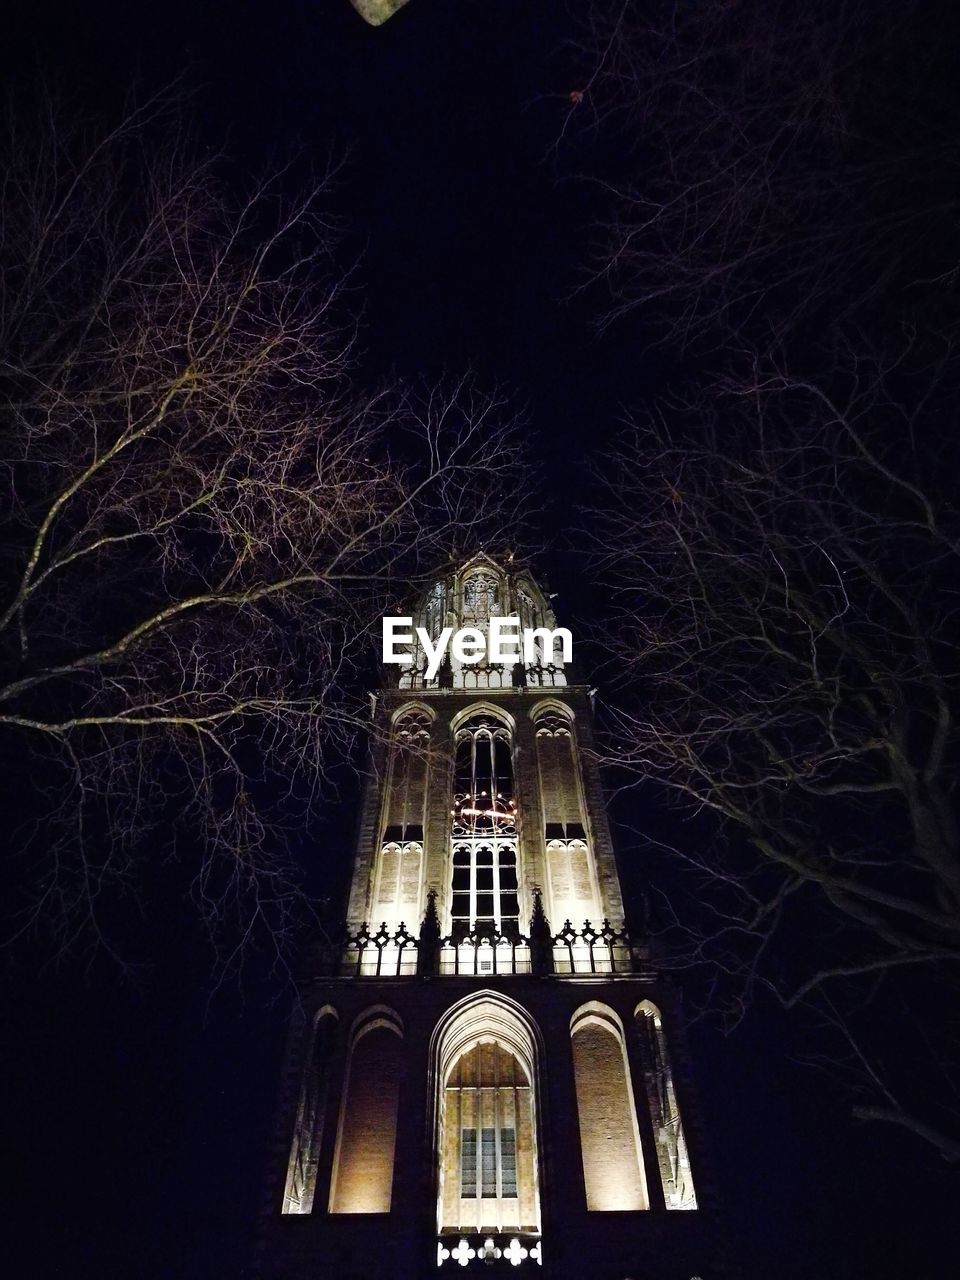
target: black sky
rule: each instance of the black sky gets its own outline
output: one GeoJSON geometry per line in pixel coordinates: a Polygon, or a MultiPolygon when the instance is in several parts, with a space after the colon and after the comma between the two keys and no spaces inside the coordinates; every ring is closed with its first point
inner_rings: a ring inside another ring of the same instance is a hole
{"type": "MultiPolygon", "coordinates": [[[[546,534],[562,529],[588,446],[613,428],[620,408],[663,375],[642,332],[624,329],[598,340],[591,327],[592,299],[577,294],[596,191],[574,180],[590,152],[553,151],[573,73],[563,47],[570,28],[564,5],[548,0],[416,0],[381,30],[367,28],[344,0],[175,0],[162,6],[93,0],[89,3],[24,5],[3,21],[1,64],[5,79],[27,85],[41,75],[92,111],[114,111],[137,80],[141,94],[182,75],[202,145],[225,149],[240,174],[290,156],[344,159],[333,202],[362,312],[363,377],[431,378],[472,367],[484,383],[505,384],[528,415],[535,459],[542,463],[551,495],[546,534]]],[[[289,996],[281,980],[255,961],[244,981],[209,999],[209,957],[186,926],[182,938],[152,941],[135,984],[107,964],[38,975],[38,956],[18,954],[7,962],[5,1040],[16,1086],[8,1090],[8,1173],[23,1203],[11,1217],[17,1252],[7,1275],[78,1280],[225,1280],[245,1274],[262,1183],[289,996]]],[[[930,1280],[955,1273],[952,1187],[936,1160],[906,1137],[850,1127],[830,1082],[794,1062],[798,1047],[775,1013],[761,1009],[728,1041],[706,1027],[693,1034],[703,1115],[736,1250],[747,1280],[838,1280],[848,1277],[930,1280]]],[[[576,624],[590,597],[557,541],[544,555],[564,620],[576,624]]],[[[351,824],[349,789],[326,829],[305,834],[305,858],[339,848],[341,870],[351,824]]],[[[658,831],[660,819],[641,798],[623,816],[642,829],[658,831]]],[[[650,851],[627,875],[633,881],[668,873],[650,851]]]]}

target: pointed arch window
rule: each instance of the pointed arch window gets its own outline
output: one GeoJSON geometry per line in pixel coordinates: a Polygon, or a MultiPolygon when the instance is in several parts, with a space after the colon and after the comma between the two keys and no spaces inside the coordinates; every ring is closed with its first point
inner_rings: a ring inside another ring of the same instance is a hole
{"type": "Polygon", "coordinates": [[[453,790],[451,867],[451,921],[454,937],[461,937],[479,927],[510,934],[519,932],[519,892],[517,823],[514,793],[511,732],[507,725],[492,715],[481,713],[469,718],[455,730],[455,761],[453,790]]]}
{"type": "MultiPolygon", "coordinates": [[[[438,1228],[441,1235],[487,1231],[538,1237],[540,1228],[533,1041],[521,1018],[505,1003],[489,994],[472,999],[455,1015],[439,1039],[437,1065],[439,1083],[437,1149],[439,1168],[438,1228]]],[[[535,1239],[527,1238],[526,1247],[534,1247],[535,1239]]]]}
{"type": "Polygon", "coordinates": [[[428,779],[430,735],[430,718],[424,710],[412,709],[398,717],[393,730],[383,836],[385,841],[423,840],[424,809],[428,779]]]}
{"type": "MultiPolygon", "coordinates": [[[[572,717],[555,704],[548,704],[534,712],[535,740],[548,881],[548,914],[558,927],[568,920],[580,929],[586,921],[598,923],[602,915],[600,895],[593,854],[585,824],[585,808],[572,717]]],[[[578,957],[589,970],[589,956],[578,957]]]]}
{"type": "MultiPolygon", "coordinates": [[[[459,1058],[448,1080],[448,1101],[457,1092],[460,1138],[460,1201],[491,1200],[515,1201],[518,1196],[517,1169],[517,1130],[524,1117],[529,1082],[516,1058],[495,1041],[479,1043],[459,1058]]],[[[499,1219],[511,1216],[511,1206],[501,1206],[496,1209],[471,1206],[464,1211],[476,1226],[488,1225],[489,1215],[493,1211],[499,1219]]]]}
{"type": "Polygon", "coordinates": [[[573,725],[569,716],[549,706],[535,715],[535,737],[540,780],[541,799],[546,839],[586,839],[581,787],[577,764],[573,725]]]}
{"type": "Polygon", "coordinates": [[[401,923],[413,925],[422,915],[425,806],[429,776],[430,717],[417,707],[400,714],[394,726],[389,759],[380,845],[375,869],[370,917],[376,927],[383,923],[393,929],[401,923]]]}
{"type": "Polygon", "coordinates": [[[432,640],[436,640],[443,626],[445,607],[446,593],[443,581],[436,583],[431,589],[427,597],[424,612],[424,620],[423,624],[432,640]]]}
{"type": "Polygon", "coordinates": [[[485,630],[491,616],[496,614],[499,606],[500,586],[498,579],[492,574],[481,570],[470,574],[463,582],[463,606],[465,615],[469,615],[473,624],[485,630]]]}

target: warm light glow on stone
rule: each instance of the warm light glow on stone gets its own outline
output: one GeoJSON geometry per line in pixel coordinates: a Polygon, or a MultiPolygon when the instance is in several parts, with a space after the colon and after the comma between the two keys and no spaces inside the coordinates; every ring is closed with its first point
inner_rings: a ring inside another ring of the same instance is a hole
{"type": "Polygon", "coordinates": [[[613,1012],[601,1005],[588,1004],[574,1016],[571,1029],[587,1209],[593,1211],[634,1211],[648,1208],[636,1116],[623,1038],[622,1026],[613,1012]]]}
{"type": "Polygon", "coordinates": [[[386,1213],[390,1211],[401,1069],[401,1041],[399,1029],[386,1017],[378,1017],[368,1029],[362,1028],[356,1038],[350,1054],[330,1200],[330,1212],[335,1214],[386,1213]]]}

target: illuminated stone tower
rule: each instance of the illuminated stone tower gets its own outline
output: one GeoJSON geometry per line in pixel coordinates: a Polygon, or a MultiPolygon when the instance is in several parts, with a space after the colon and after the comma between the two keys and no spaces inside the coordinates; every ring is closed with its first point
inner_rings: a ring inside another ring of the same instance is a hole
{"type": "Polygon", "coordinates": [[[259,1262],[264,1280],[408,1280],[485,1271],[561,1280],[708,1280],[726,1273],[718,1263],[673,993],[656,975],[642,936],[628,932],[603,795],[591,754],[591,696],[565,666],[549,601],[529,575],[480,555],[432,585],[412,617],[434,639],[446,628],[474,627],[487,637],[492,617],[510,617],[537,636],[531,661],[465,663],[449,657],[429,680],[422,646],[407,667],[388,667],[375,711],[371,771],[363,806],[344,936],[318,949],[305,972],[281,1101],[276,1167],[259,1262]]]}

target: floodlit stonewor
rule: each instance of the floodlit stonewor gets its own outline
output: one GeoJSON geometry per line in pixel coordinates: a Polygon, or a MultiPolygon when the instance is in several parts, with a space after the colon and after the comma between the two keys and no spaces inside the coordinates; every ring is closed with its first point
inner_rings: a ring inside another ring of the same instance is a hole
{"type": "Polygon", "coordinates": [[[445,628],[476,628],[487,641],[498,617],[553,633],[556,622],[549,598],[528,571],[481,554],[435,581],[404,619],[423,633],[405,665],[386,665],[373,716],[371,760],[342,935],[319,940],[306,959],[288,1055],[261,1259],[264,1280],[312,1280],[362,1274],[368,1280],[475,1272],[565,1278],[725,1276],[713,1216],[703,1205],[704,1168],[675,990],[658,972],[643,933],[628,927],[604,800],[592,755],[592,696],[557,644],[497,663],[488,642],[479,661],[430,663],[431,644],[445,628]]]}

